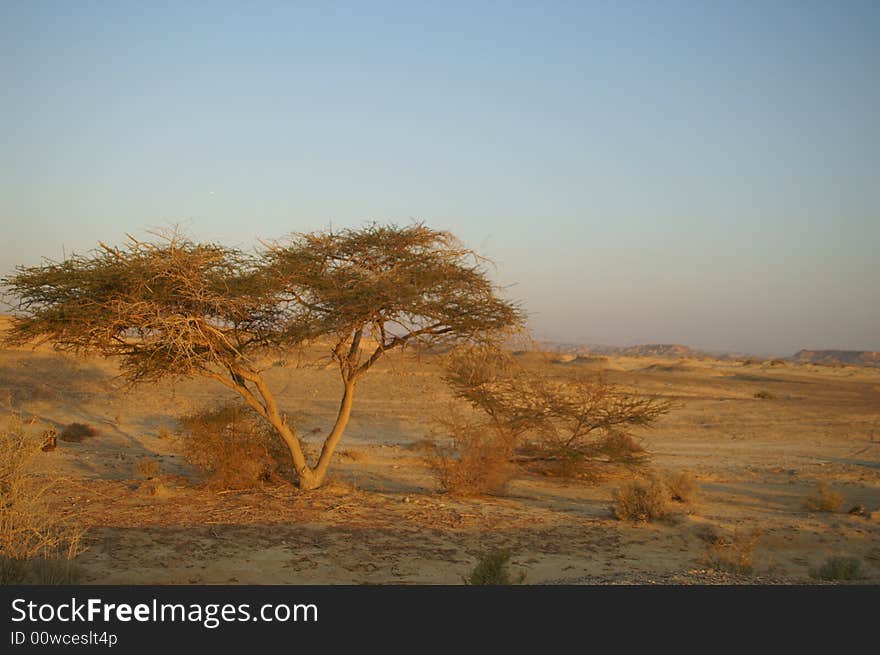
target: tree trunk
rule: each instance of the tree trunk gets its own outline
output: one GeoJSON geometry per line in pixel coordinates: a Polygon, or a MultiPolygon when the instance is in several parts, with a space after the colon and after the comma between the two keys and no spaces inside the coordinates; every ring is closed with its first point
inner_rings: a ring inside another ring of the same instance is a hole
{"type": "Polygon", "coordinates": [[[356,383],[346,379],[343,397],[340,404],[336,421],[330,434],[325,441],[317,464],[314,470],[314,487],[307,488],[316,488],[324,482],[333,453],[342,436],[350,418],[356,383]]]}
{"type": "Polygon", "coordinates": [[[296,472],[298,486],[303,489],[313,489],[321,485],[316,481],[314,472],[309,466],[302,449],[301,443],[282,417],[274,398],[262,379],[257,373],[239,370],[232,370],[234,382],[230,382],[219,375],[211,376],[235,391],[273,427],[285,443],[290,453],[296,472]],[[243,382],[245,378],[252,380],[263,399],[264,405],[259,401],[243,382]]]}
{"type": "Polygon", "coordinates": [[[276,414],[274,417],[270,415],[269,421],[282,438],[287,446],[294,464],[295,469],[297,473],[297,485],[302,489],[313,489],[321,484],[316,482],[314,472],[309,466],[306,460],[299,441],[281,417],[276,414]]]}

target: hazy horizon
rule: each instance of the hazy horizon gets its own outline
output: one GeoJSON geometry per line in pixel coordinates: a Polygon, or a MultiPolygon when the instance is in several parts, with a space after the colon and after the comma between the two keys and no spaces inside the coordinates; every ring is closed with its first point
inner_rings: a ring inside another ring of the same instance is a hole
{"type": "Polygon", "coordinates": [[[788,355],[802,349],[880,350],[880,124],[880,5],[874,2],[670,3],[420,3],[406,4],[179,3],[5,2],[0,7],[0,212],[3,222],[0,276],[24,265],[144,234],[148,228],[180,221],[195,237],[250,248],[261,238],[373,220],[406,223],[415,218],[452,233],[498,263],[496,277],[527,309],[536,338],[606,345],[679,343],[706,350],[788,355]]]}

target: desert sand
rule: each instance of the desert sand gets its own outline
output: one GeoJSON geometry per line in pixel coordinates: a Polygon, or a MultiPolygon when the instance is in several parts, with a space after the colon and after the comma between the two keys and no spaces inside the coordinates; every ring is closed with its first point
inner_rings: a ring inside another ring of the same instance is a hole
{"type": "MultiPolygon", "coordinates": [[[[79,359],[42,347],[0,350],[0,398],[8,395],[14,408],[56,430],[76,421],[96,427],[98,434],[79,443],[58,442],[58,448],[40,455],[40,474],[59,480],[51,499],[57,513],[85,528],[85,550],[77,559],[85,583],[116,584],[166,583],[317,584],[407,583],[459,584],[485,550],[500,546],[512,552],[511,567],[528,584],[585,583],[814,583],[809,571],[831,555],[857,556],[864,562],[867,583],[880,580],[880,369],[693,359],[521,355],[526,364],[564,373],[605,371],[610,381],[676,400],[676,408],[641,437],[652,456],[647,471],[689,471],[700,484],[699,498],[667,520],[643,524],[617,520],[610,510],[612,490],[637,473],[609,466],[595,483],[522,473],[503,497],[459,498],[440,492],[422,451],[423,439],[434,438],[431,420],[453,400],[441,379],[438,355],[391,355],[362,381],[352,420],[332,468],[330,484],[315,492],[300,492],[285,483],[250,491],[212,492],[200,486],[175,437],[176,417],[233,397],[218,383],[199,379],[124,388],[113,362],[97,358],[79,359]],[[711,569],[703,560],[707,533],[727,534],[761,528],[753,574],[737,575],[711,569]],[[803,503],[823,480],[846,498],[837,512],[810,512],[803,503]],[[146,455],[160,458],[163,482],[157,491],[136,474],[136,464],[146,455]],[[864,514],[847,513],[862,505],[864,514]]],[[[300,367],[296,355],[267,363],[269,383],[313,450],[318,448],[336,413],[339,379],[334,368],[300,367]]]]}

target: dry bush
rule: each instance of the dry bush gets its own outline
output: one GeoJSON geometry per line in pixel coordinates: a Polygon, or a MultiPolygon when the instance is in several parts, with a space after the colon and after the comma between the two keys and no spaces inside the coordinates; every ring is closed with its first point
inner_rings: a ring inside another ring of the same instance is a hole
{"type": "Polygon", "coordinates": [[[756,399],[772,400],[776,398],[772,393],[762,390],[757,392],[752,395],[756,399]]]}
{"type": "Polygon", "coordinates": [[[469,576],[463,578],[466,585],[482,586],[495,585],[509,585],[522,583],[526,574],[520,573],[517,577],[512,577],[508,569],[508,563],[511,556],[510,552],[506,550],[494,549],[483,555],[479,560],[469,576]]]}
{"type": "Polygon", "coordinates": [[[670,498],[674,501],[685,504],[690,504],[696,500],[699,490],[699,486],[695,478],[689,472],[670,472],[665,473],[663,478],[663,482],[668,490],[670,498]]]}
{"type": "Polygon", "coordinates": [[[647,482],[643,481],[636,481],[625,484],[613,492],[613,503],[612,508],[615,516],[621,520],[644,521],[648,522],[664,518],[670,514],[668,506],[668,493],[660,481],[653,479],[647,482]]]}
{"type": "Polygon", "coordinates": [[[703,563],[713,569],[739,575],[748,575],[753,571],[754,561],[754,552],[758,542],[763,533],[761,529],[753,529],[749,533],[737,531],[730,537],[716,537],[707,547],[702,559],[703,563]]]}
{"type": "Polygon", "coordinates": [[[52,483],[41,479],[34,471],[34,464],[44,445],[44,437],[32,422],[26,422],[17,413],[10,410],[0,426],[0,584],[60,584],[74,581],[77,572],[71,561],[80,551],[81,530],[66,525],[49,505],[48,496],[52,483]]]}
{"type": "Polygon", "coordinates": [[[151,457],[142,457],[136,464],[134,468],[135,475],[146,479],[150,479],[158,477],[162,468],[161,463],[158,459],[151,457]]]}
{"type": "Polygon", "coordinates": [[[516,466],[511,460],[513,453],[512,443],[485,422],[469,421],[453,414],[446,418],[438,421],[451,441],[451,445],[446,447],[435,446],[427,461],[437,476],[440,487],[443,491],[461,495],[503,494],[516,471],[516,466]]]}
{"type": "Polygon", "coordinates": [[[864,577],[864,573],[861,560],[855,557],[837,556],[831,556],[819,568],[810,570],[811,576],[816,579],[832,581],[851,581],[858,580],[864,577]]]}
{"type": "Polygon", "coordinates": [[[833,490],[826,482],[823,481],[818,483],[815,493],[805,500],[805,505],[808,510],[816,512],[833,512],[838,510],[843,505],[845,498],[839,493],[833,490]]]}
{"type": "Polygon", "coordinates": [[[213,409],[204,410],[180,419],[184,454],[187,460],[203,473],[207,487],[216,490],[257,488],[269,481],[279,481],[284,475],[285,451],[279,437],[251,410],[236,404],[226,404],[213,409]]]}
{"type": "Polygon", "coordinates": [[[505,434],[505,440],[517,444],[520,461],[545,470],[549,465],[562,475],[575,475],[587,471],[598,462],[641,464],[648,458],[645,450],[628,430],[637,426],[647,427],[672,408],[670,402],[627,391],[609,383],[602,375],[592,378],[576,375],[561,378],[524,369],[511,355],[491,346],[458,348],[449,358],[444,379],[452,388],[455,395],[483,414],[494,429],[505,434]]]}
{"type": "Polygon", "coordinates": [[[59,437],[63,441],[68,442],[79,443],[87,438],[96,436],[98,432],[95,428],[87,424],[74,422],[68,425],[63,429],[59,437]]]}

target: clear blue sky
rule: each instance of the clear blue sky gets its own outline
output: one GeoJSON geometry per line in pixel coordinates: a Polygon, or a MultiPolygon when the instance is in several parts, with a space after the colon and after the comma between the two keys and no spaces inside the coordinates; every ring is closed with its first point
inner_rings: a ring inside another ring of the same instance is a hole
{"type": "Polygon", "coordinates": [[[301,3],[293,2],[51,2],[0,0],[0,271],[96,246],[159,225],[183,220],[195,236],[250,247],[256,238],[377,219],[405,223],[414,217],[451,231],[499,262],[497,276],[530,311],[537,336],[606,344],[677,342],[706,348],[784,354],[803,348],[880,349],[880,2],[412,2],[301,3]]]}

